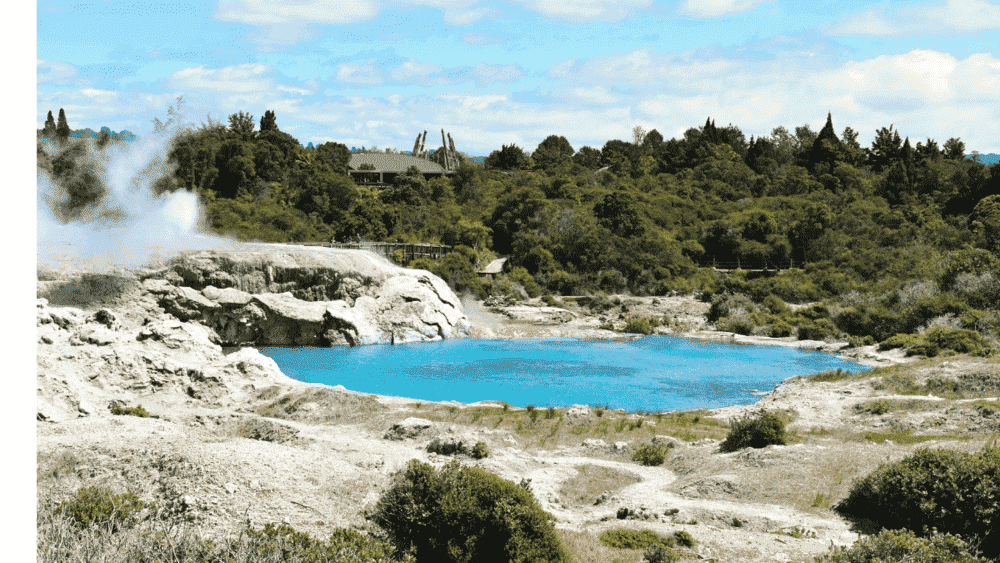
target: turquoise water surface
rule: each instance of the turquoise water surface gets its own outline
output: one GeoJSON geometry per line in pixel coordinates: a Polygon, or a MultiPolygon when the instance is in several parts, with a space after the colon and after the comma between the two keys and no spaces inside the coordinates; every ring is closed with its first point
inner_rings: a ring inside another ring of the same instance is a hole
{"type": "Polygon", "coordinates": [[[436,401],[451,400],[467,403],[483,400],[502,400],[516,406],[559,407],[575,404],[606,405],[631,411],[670,411],[754,403],[758,398],[751,390],[769,391],[782,380],[795,375],[807,375],[839,368],[852,373],[869,368],[827,354],[775,346],[725,344],[693,341],[669,336],[648,336],[629,343],[567,339],[476,340],[462,339],[425,343],[327,348],[264,347],[259,351],[274,359],[285,375],[301,381],[343,386],[355,391],[436,401]]]}

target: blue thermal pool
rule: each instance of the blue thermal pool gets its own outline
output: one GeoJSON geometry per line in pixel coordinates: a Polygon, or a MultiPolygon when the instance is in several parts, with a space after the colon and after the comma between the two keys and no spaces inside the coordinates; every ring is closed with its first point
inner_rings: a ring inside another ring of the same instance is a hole
{"type": "Polygon", "coordinates": [[[632,342],[617,342],[564,339],[477,340],[465,339],[413,344],[326,348],[264,347],[259,351],[272,358],[287,376],[302,381],[344,386],[348,390],[436,401],[453,400],[465,403],[487,400],[505,401],[516,406],[560,407],[575,404],[606,405],[631,411],[670,411],[753,403],[758,397],[753,390],[769,390],[788,377],[839,369],[850,372],[864,371],[869,368],[823,353],[776,346],[727,344],[693,341],[671,336],[648,336],[632,342]]]}

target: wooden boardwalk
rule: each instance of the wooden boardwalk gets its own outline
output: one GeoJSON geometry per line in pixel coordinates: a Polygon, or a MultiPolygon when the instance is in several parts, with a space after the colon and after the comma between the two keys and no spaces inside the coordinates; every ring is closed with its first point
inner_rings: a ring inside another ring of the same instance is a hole
{"type": "Polygon", "coordinates": [[[402,250],[403,256],[403,261],[408,262],[415,258],[424,258],[437,259],[451,252],[453,248],[448,245],[421,243],[397,243],[375,242],[352,242],[350,243],[304,243],[313,246],[321,246],[340,249],[369,250],[390,258],[394,252],[402,250]]]}

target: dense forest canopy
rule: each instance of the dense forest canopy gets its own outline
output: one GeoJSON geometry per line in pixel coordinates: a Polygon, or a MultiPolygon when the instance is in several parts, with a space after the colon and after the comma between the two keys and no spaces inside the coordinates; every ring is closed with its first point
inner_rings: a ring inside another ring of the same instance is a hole
{"type": "MultiPolygon", "coordinates": [[[[240,238],[277,242],[325,241],[360,236],[368,240],[444,243],[456,251],[436,262],[419,259],[413,265],[437,272],[457,290],[482,295],[521,288],[529,294],[631,293],[645,295],[698,291],[719,300],[718,317],[747,332],[784,322],[796,331],[821,336],[844,334],[884,340],[898,333],[926,332],[931,321],[996,339],[1000,293],[1000,166],[968,158],[960,138],[912,140],[890,125],[878,130],[870,147],[861,147],[851,126],[837,132],[829,113],[822,129],[775,127],[769,136],[747,138],[736,125],[719,126],[710,118],[677,138],[665,139],[658,131],[635,129],[632,141],[608,140],[603,147],[574,147],[566,137],[552,134],[530,152],[511,143],[493,151],[479,166],[464,159],[453,176],[428,179],[414,168],[384,186],[358,185],[346,174],[351,150],[338,142],[305,146],[280,128],[276,114],[268,110],[259,121],[244,111],[229,116],[228,124],[213,121],[178,132],[168,153],[175,172],[155,185],[159,191],[190,190],[204,200],[213,230],[240,238]],[[496,282],[482,282],[474,273],[497,255],[508,255],[511,271],[496,282]],[[826,302],[811,318],[788,315],[769,297],[786,302],[826,302]],[[746,301],[721,302],[722,296],[745,295],[746,301]],[[743,271],[724,275],[718,269],[738,269],[743,271]]],[[[52,158],[39,148],[39,165],[58,177],[73,180],[72,147],[52,158]]],[[[67,141],[62,111],[58,123],[48,123],[38,136],[67,141]]],[[[82,193],[80,206],[93,194],[82,193]]]]}

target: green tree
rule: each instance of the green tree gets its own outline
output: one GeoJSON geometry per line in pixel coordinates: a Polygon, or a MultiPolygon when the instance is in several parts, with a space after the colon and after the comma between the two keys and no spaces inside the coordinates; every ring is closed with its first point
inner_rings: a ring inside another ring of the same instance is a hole
{"type": "Polygon", "coordinates": [[[253,139],[256,125],[252,114],[241,112],[229,115],[229,131],[233,134],[237,136],[240,140],[245,142],[253,139]]]}
{"type": "Polygon", "coordinates": [[[530,167],[531,160],[527,154],[519,147],[515,144],[503,145],[499,151],[493,151],[484,161],[484,167],[488,169],[509,170],[518,170],[530,167]]]}
{"type": "Polygon", "coordinates": [[[266,110],[264,115],[261,117],[260,126],[260,133],[264,133],[270,131],[278,131],[278,127],[276,123],[276,118],[274,110],[266,110]]]}
{"type": "Polygon", "coordinates": [[[569,162],[575,152],[567,139],[562,136],[550,135],[543,140],[532,155],[536,168],[548,170],[552,169],[569,162]]]}
{"type": "Polygon", "coordinates": [[[813,143],[808,155],[809,167],[815,174],[831,173],[834,169],[841,152],[841,142],[837,137],[832,124],[832,116],[829,112],[826,123],[817,136],[813,143]]]}
{"type": "Polygon", "coordinates": [[[952,160],[962,160],[965,156],[965,144],[959,140],[961,138],[950,138],[943,144],[943,151],[945,158],[952,160]]]}
{"type": "Polygon", "coordinates": [[[893,130],[893,124],[886,128],[884,127],[876,131],[876,137],[873,141],[872,146],[866,151],[869,163],[876,173],[880,173],[891,166],[893,162],[899,158],[902,147],[902,140],[898,132],[893,130]]]}
{"type": "Polygon", "coordinates": [[[600,168],[601,151],[588,146],[584,146],[574,154],[572,159],[574,163],[590,170],[595,170],[600,168]]]}
{"type": "Polygon", "coordinates": [[[1000,256],[1000,195],[992,195],[983,198],[978,202],[969,218],[969,225],[976,238],[976,245],[993,253],[1000,256]]]}
{"type": "Polygon", "coordinates": [[[594,214],[600,224],[616,235],[626,238],[642,237],[645,232],[646,227],[644,218],[639,210],[637,200],[633,194],[623,191],[615,191],[606,195],[594,208],[594,214]]]}
{"type": "Polygon", "coordinates": [[[238,139],[230,139],[221,144],[216,155],[215,167],[218,171],[218,175],[215,179],[213,189],[219,197],[234,198],[238,196],[251,194],[256,177],[254,162],[253,145],[238,139]]]}
{"type": "Polygon", "coordinates": [[[70,137],[71,131],[63,108],[60,108],[58,118],[58,124],[56,125],[55,134],[56,138],[64,141],[70,137]]]}
{"type": "Polygon", "coordinates": [[[51,110],[49,110],[42,130],[42,134],[44,137],[51,138],[55,136],[56,132],[56,124],[51,110]]]}

